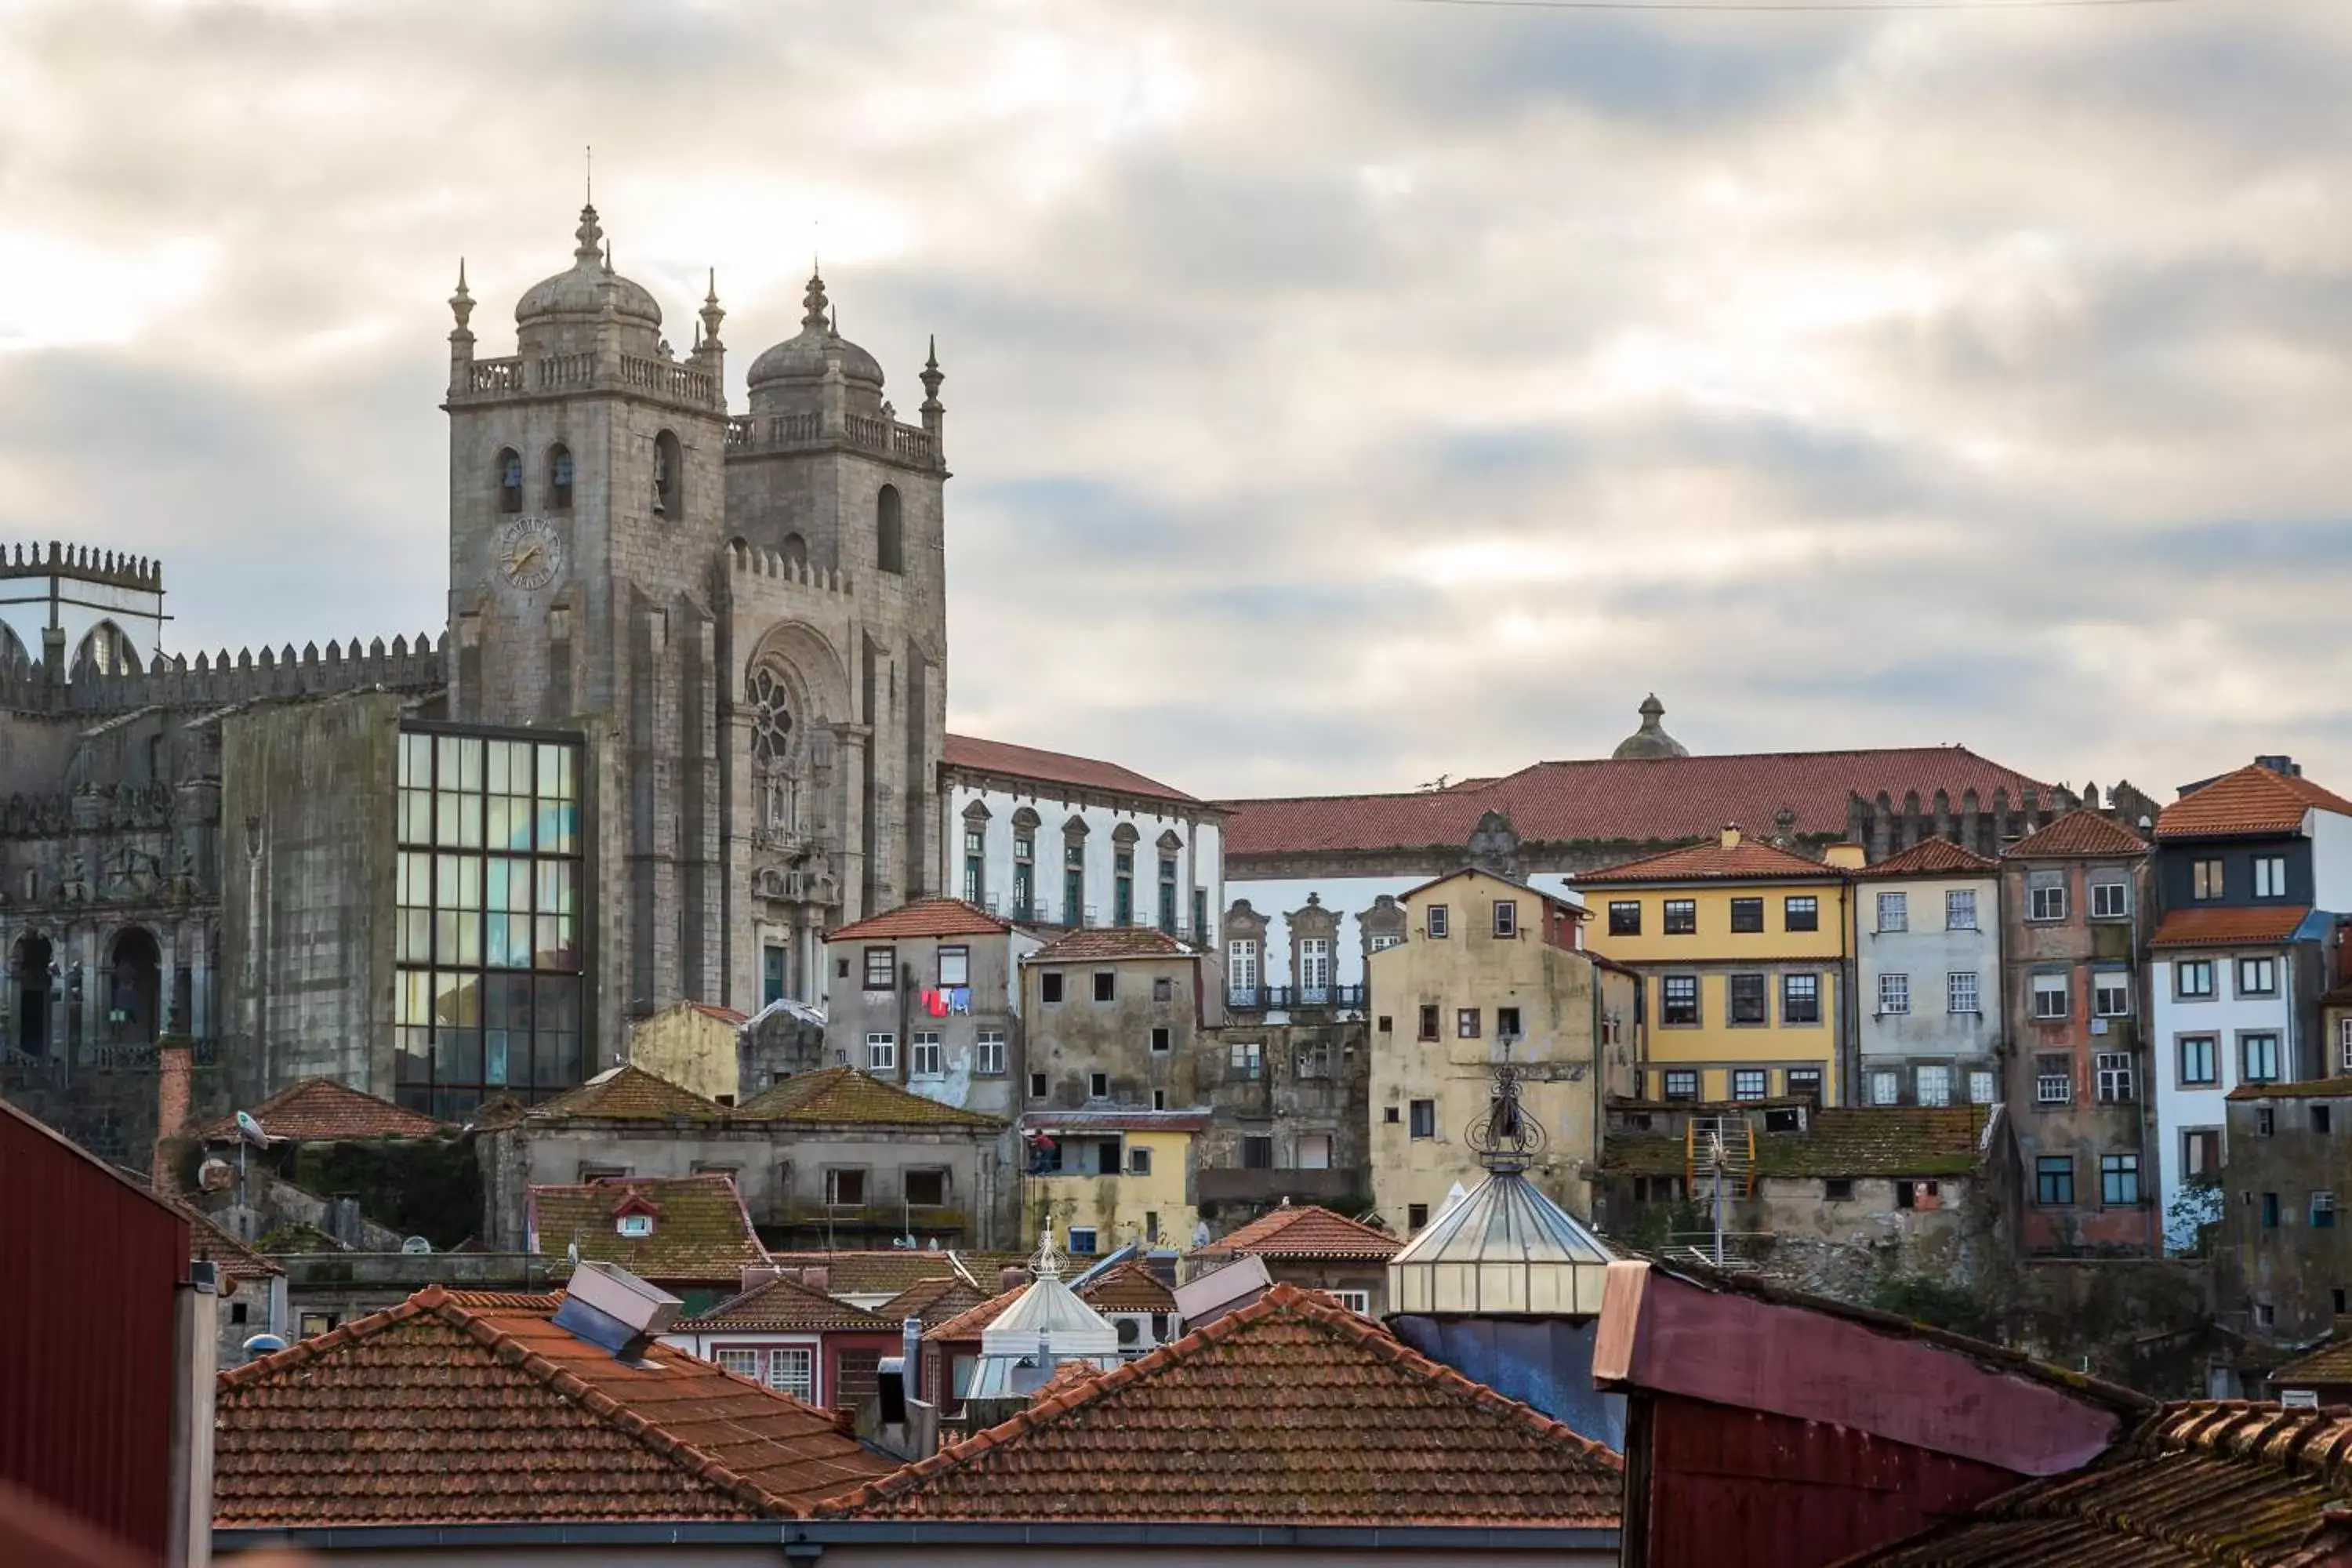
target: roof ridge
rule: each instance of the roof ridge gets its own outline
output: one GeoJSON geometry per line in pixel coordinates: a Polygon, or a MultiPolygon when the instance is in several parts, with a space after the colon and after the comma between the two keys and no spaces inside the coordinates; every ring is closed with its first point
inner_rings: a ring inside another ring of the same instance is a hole
{"type": "Polygon", "coordinates": [[[216,1389],[236,1389],[317,1360],[328,1352],[438,1308],[449,1293],[437,1282],[397,1303],[339,1325],[322,1334],[299,1339],[286,1347],[216,1374],[216,1389]]]}

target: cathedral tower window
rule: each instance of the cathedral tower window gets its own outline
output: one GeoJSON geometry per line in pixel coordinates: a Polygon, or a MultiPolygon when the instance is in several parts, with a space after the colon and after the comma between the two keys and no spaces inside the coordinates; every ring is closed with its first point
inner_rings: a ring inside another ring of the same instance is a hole
{"type": "Polygon", "coordinates": [[[903,526],[900,497],[894,486],[884,485],[877,497],[877,563],[879,570],[896,574],[904,573],[903,526]]]}
{"type": "Polygon", "coordinates": [[[499,510],[503,513],[520,513],[523,507],[523,470],[520,455],[509,447],[499,452],[497,466],[499,510]]]}
{"type": "Polygon", "coordinates": [[[673,432],[664,429],[656,436],[653,451],[652,505],[656,515],[675,516],[680,511],[681,451],[677,439],[673,432]]]}
{"type": "Polygon", "coordinates": [[[782,542],[782,555],[786,564],[796,572],[806,568],[808,561],[808,552],[806,541],[801,533],[795,531],[787,534],[782,542]]]}
{"type": "Polygon", "coordinates": [[[574,460],[567,447],[560,444],[552,448],[549,458],[549,494],[551,508],[557,510],[570,510],[573,504],[574,460]]]}

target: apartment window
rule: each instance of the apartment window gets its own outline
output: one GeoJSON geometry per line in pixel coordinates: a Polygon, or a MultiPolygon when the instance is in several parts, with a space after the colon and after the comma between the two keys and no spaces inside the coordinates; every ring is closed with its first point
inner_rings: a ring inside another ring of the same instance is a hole
{"type": "Polygon", "coordinates": [[[1263,1043],[1255,1041],[1234,1041],[1229,1047],[1229,1077],[1234,1080],[1255,1081],[1263,1078],[1264,1071],[1263,1043]]]}
{"type": "Polygon", "coordinates": [[[1443,904],[1433,904],[1427,907],[1424,916],[1424,927],[1426,935],[1433,939],[1444,939],[1449,936],[1449,907],[1443,904]]]}
{"type": "Polygon", "coordinates": [[[2039,1021],[2060,1021],[2069,1016],[2069,976],[2063,973],[2037,973],[2032,980],[2032,1016],[2039,1021]]]}
{"type": "Polygon", "coordinates": [[[720,1348],[715,1351],[715,1359],[722,1370],[756,1382],[760,1376],[760,1363],[762,1352],[755,1349],[720,1348]]]}
{"type": "Polygon", "coordinates": [[[2061,1054],[2045,1054],[2036,1058],[2036,1104],[2043,1106],[2063,1106],[2072,1102],[2073,1066],[2070,1057],[2061,1054]]]}
{"type": "Polygon", "coordinates": [[[1412,1234],[1426,1226],[1429,1217],[1429,1206],[1425,1204],[1408,1204],[1408,1230],[1412,1234]]]}
{"type": "Polygon", "coordinates": [[[1823,1074],[1817,1068],[1790,1068],[1784,1074],[1786,1091],[1790,1096],[1811,1096],[1817,1103],[1822,1097],[1823,1074]]]}
{"type": "Polygon", "coordinates": [[[2213,997],[2215,986],[2213,963],[2210,960],[2179,960],[2173,964],[2177,997],[2183,1000],[2208,999],[2213,997]]]}
{"type": "Polygon", "coordinates": [[[2335,1228],[2336,1196],[2330,1190],[2320,1190],[2310,1193],[2307,1211],[2309,1226],[2313,1228],[2335,1228]]]}
{"type": "Polygon", "coordinates": [[[1695,934],[1697,929],[1696,911],[1696,900],[1670,899],[1664,901],[1663,911],[1663,930],[1665,934],[1695,934]]]}
{"type": "Polygon", "coordinates": [[[2130,911],[2129,883],[2119,880],[2095,881],[2091,887],[2092,915],[2095,919],[2114,920],[2127,918],[2130,911]]]}
{"type": "Polygon", "coordinates": [[[2278,899],[2286,897],[2286,861],[2284,856],[2258,856],[2252,858],[2253,897],[2266,899],[2278,899]]]}
{"type": "Polygon", "coordinates": [[[1299,959],[1298,974],[1301,994],[1298,1000],[1304,1005],[1321,1005],[1328,1000],[1331,972],[1330,942],[1328,938],[1302,938],[1298,943],[1299,959]]]}
{"type": "Polygon", "coordinates": [[[831,1206],[862,1206],[866,1201],[866,1172],[861,1168],[827,1167],[824,1173],[824,1202],[831,1206]]]}
{"type": "Polygon", "coordinates": [[[1816,973],[1786,974],[1782,978],[1782,1021],[1784,1025],[1817,1025],[1821,1022],[1820,978],[1816,973]]]}
{"type": "Polygon", "coordinates": [[[939,985],[942,988],[969,986],[970,983],[969,949],[963,946],[943,946],[938,950],[939,985]]]}
{"type": "Polygon", "coordinates": [[[2036,922],[2052,922],[2064,921],[2067,911],[2067,890],[2061,872],[2032,872],[2029,889],[2028,920],[2036,922]]]}
{"type": "Polygon", "coordinates": [[[2260,1223],[2263,1229],[2274,1229],[2280,1226],[2280,1205],[2278,1196],[2275,1193],[2263,1193],[2260,1196],[2260,1223]]]}
{"type": "Polygon", "coordinates": [[[2339,1072],[2352,1076],[2352,1015],[2339,1020],[2339,1072]]]}
{"type": "Polygon", "coordinates": [[[935,1032],[917,1032],[911,1036],[909,1045],[909,1070],[911,1075],[922,1077],[940,1077],[944,1075],[943,1053],[939,1034],[935,1032]]]}
{"type": "Polygon", "coordinates": [[[2236,992],[2240,997],[2270,996],[2277,994],[2277,960],[2270,957],[2242,957],[2237,960],[2236,979],[2236,992]]]}
{"type": "Polygon", "coordinates": [[[1167,1091],[1163,1089],[1154,1089],[1151,1092],[1151,1108],[1154,1111],[1167,1110],[1167,1091]]]}
{"type": "Polygon", "coordinates": [[[1669,1069],[1663,1076],[1663,1098],[1667,1100],[1696,1100],[1699,1091],[1699,1079],[1696,1071],[1689,1069],[1669,1069]]]}
{"type": "Polygon", "coordinates": [[[1851,1178],[1825,1178],[1823,1185],[1824,1201],[1833,1203],[1852,1202],[1854,1196],[1854,1180],[1851,1178]]]}
{"type": "Polygon", "coordinates": [[[1065,999],[1065,976],[1061,971],[1045,971],[1040,974],[1040,995],[1042,1003],[1048,1005],[1058,1005],[1065,999]]]}
{"type": "Polygon", "coordinates": [[[2101,1202],[2110,1206],[2137,1205],[2140,1201],[2139,1159],[2137,1153],[2114,1153],[2101,1155],[2101,1202]]]}
{"type": "Polygon", "coordinates": [[[1767,977],[1760,973],[1735,973],[1728,977],[1729,1022],[1734,1025],[1759,1026],[1768,1023],[1767,977]]]}
{"type": "Polygon", "coordinates": [[[897,1065],[896,1034],[888,1032],[869,1032],[866,1037],[868,1072],[876,1074],[895,1072],[897,1065]]]}
{"type": "Polygon", "coordinates": [[[1129,1173],[1136,1175],[1150,1175],[1152,1172],[1152,1152],[1150,1148],[1139,1146],[1129,1150],[1129,1173]]]}
{"type": "Polygon", "coordinates": [[[1048,1091],[1047,1075],[1042,1072],[1034,1072],[1028,1075],[1028,1099],[1041,1100],[1046,1098],[1048,1091]]]}
{"type": "Polygon", "coordinates": [[[1002,1076],[1007,1071],[1005,1037],[1003,1030],[984,1029],[977,1032],[975,1045],[975,1073],[983,1076],[1002,1076]]]}
{"type": "Polygon", "coordinates": [[[1172,1029],[1167,1026],[1153,1026],[1150,1032],[1150,1052],[1155,1055],[1167,1054],[1172,1050],[1172,1029]]]}
{"type": "Polygon", "coordinates": [[[2128,1052],[2101,1052],[2095,1058],[2097,1100],[2105,1103],[2124,1103],[2135,1100],[2135,1090],[2132,1058],[2128,1052]]]}
{"type": "Polygon", "coordinates": [[[1763,899],[1758,898],[1735,898],[1730,900],[1730,930],[1736,933],[1759,933],[1764,931],[1763,899]]]}
{"type": "Polygon", "coordinates": [[[2210,1087],[2218,1082],[2216,1038],[2210,1036],[2184,1036],[2178,1040],[2179,1081],[2182,1087],[2210,1087]]]}
{"type": "Polygon", "coordinates": [[[1117,847],[1114,851],[1114,901],[1112,924],[1123,928],[1134,924],[1134,852],[1130,847],[1117,847]]]}
{"type": "Polygon", "coordinates": [[[1521,1037],[1522,1032],[1520,1010],[1517,1007],[1498,1007],[1496,1011],[1496,1032],[1497,1038],[1515,1039],[1521,1037]]]}
{"type": "Polygon", "coordinates": [[[1975,889],[1948,889],[1946,895],[1946,927],[1948,931],[1974,931],[1978,929],[1977,897],[1975,889]]]}
{"type": "Polygon", "coordinates": [[[1642,926],[1642,906],[1638,900],[1612,900],[1608,906],[1609,931],[1612,936],[1632,936],[1640,934],[1642,926]]]}
{"type": "Polygon", "coordinates": [[[867,992],[890,992],[896,989],[897,969],[895,949],[890,947],[868,947],[864,950],[864,989],[867,992]]]}
{"type": "Polygon", "coordinates": [[[1661,1024],[1669,1026],[1696,1026],[1700,1023],[1699,982],[1696,975],[1669,975],[1661,978],[1661,1024]]]}
{"type": "Polygon", "coordinates": [[[767,1366],[765,1381],[770,1388],[812,1404],[815,1396],[814,1373],[814,1352],[812,1348],[787,1348],[770,1349],[766,1353],[767,1366]]]}
{"type": "Polygon", "coordinates": [[[1907,1015],[1911,1010],[1908,974],[1897,973],[1881,973],[1878,978],[1878,1014],[1883,1015],[1907,1015]]]}
{"type": "Polygon", "coordinates": [[[983,901],[984,872],[984,834],[982,830],[968,828],[964,835],[964,900],[978,907],[983,901]]]}
{"type": "Polygon", "coordinates": [[[2224,862],[2219,858],[2205,858],[2193,861],[2191,868],[2192,898],[2197,900],[2216,900],[2224,897],[2224,862]]]}
{"type": "Polygon", "coordinates": [[[2268,1106],[2257,1107],[2255,1113],[2255,1131],[2257,1135],[2266,1138],[2272,1136],[2275,1130],[2275,1113],[2273,1108],[2268,1106]]]}
{"type": "Polygon", "coordinates": [[[2279,1079],[2279,1037],[2273,1033],[2252,1033],[2240,1036],[2242,1058],[2242,1081],[2251,1083],[2273,1082],[2279,1079]]]}
{"type": "Polygon", "coordinates": [[[1334,1289],[1331,1293],[1345,1309],[1360,1316],[1370,1317],[1370,1291],[1363,1289],[1334,1289]]]}
{"type": "Polygon", "coordinates": [[[2127,1017],[2131,1012],[2130,975],[2126,970],[2095,972],[2092,977],[2095,1016],[2105,1018],[2127,1017]]]}
{"type": "Polygon", "coordinates": [[[1456,1033],[1458,1038],[1475,1038],[1480,1037],[1481,1011],[1475,1007],[1457,1009],[1456,1019],[1456,1033]]]}
{"type": "Polygon", "coordinates": [[[1881,932],[1903,932],[1907,931],[1907,894],[1901,891],[1882,891],[1876,895],[1877,930],[1881,932]]]}
{"type": "Polygon", "coordinates": [[[2210,1177],[2218,1174],[2221,1168],[2221,1131],[2217,1129],[2185,1130],[2181,1136],[2183,1174],[2191,1177],[2210,1177]]]}
{"type": "Polygon", "coordinates": [[[2069,1206],[2074,1203],[2074,1168],[2073,1156],[2068,1155],[2042,1155],[2036,1159],[2036,1202],[2043,1206],[2069,1206]]]}
{"type": "Polygon", "coordinates": [[[1402,1122],[1402,1113],[1399,1107],[1391,1105],[1383,1108],[1383,1123],[1392,1125],[1402,1122]]]}
{"type": "Polygon", "coordinates": [[[1901,1094],[1900,1075],[1893,1069],[1874,1069],[1869,1076],[1870,1101],[1874,1106],[1890,1106],[1899,1104],[1901,1094]]]}
{"type": "Polygon", "coordinates": [[[1068,1232],[1068,1250],[1073,1257],[1091,1257],[1096,1255],[1098,1247],[1097,1232],[1094,1227],[1072,1226],[1068,1232]]]}
{"type": "Polygon", "coordinates": [[[1254,1005],[1258,984],[1259,965],[1258,942],[1250,939],[1236,939],[1228,942],[1228,984],[1233,995],[1244,1005],[1254,1005]]]}
{"type": "Polygon", "coordinates": [[[1097,971],[1092,975],[1093,1000],[1097,1003],[1108,1003],[1116,999],[1116,972],[1107,971],[1097,971]]]}
{"type": "Polygon", "coordinates": [[[1922,1106],[1944,1107],[1951,1103],[1951,1068],[1941,1065],[1927,1065],[1917,1068],[1916,1075],[1916,1101],[1922,1106]]]}
{"type": "Polygon", "coordinates": [[[617,1234],[625,1237],[640,1238],[652,1236],[655,1228],[653,1215],[639,1213],[627,1215],[621,1217],[616,1226],[617,1234]]]}
{"type": "Polygon", "coordinates": [[[1179,904],[1178,863],[1175,858],[1162,857],[1159,862],[1159,927],[1163,933],[1172,935],[1177,929],[1179,904]]]}
{"type": "Polygon", "coordinates": [[[2315,1134],[2324,1136],[2332,1133],[2332,1107],[2323,1103],[2315,1103],[2309,1107],[2311,1129],[2315,1134]]]}
{"type": "Polygon", "coordinates": [[[1493,933],[1497,938],[1514,938],[1517,931],[1515,900],[1501,900],[1493,904],[1493,933]]]}
{"type": "Polygon", "coordinates": [[[1790,896],[1784,900],[1784,930],[1788,931],[1813,931],[1819,930],[1819,903],[1816,896],[1790,896]]]}
{"type": "Polygon", "coordinates": [[[1981,1013],[1979,976],[1975,972],[1953,972],[1947,974],[1948,1013],[1956,1015],[1981,1013]]]}
{"type": "Polygon", "coordinates": [[[1419,1009],[1417,1038],[1423,1041],[1434,1041],[1440,1038],[1440,1007],[1435,1005],[1422,1005],[1419,1009]]]}
{"type": "Polygon", "coordinates": [[[1436,1137],[1436,1108],[1434,1100],[1423,1099],[1411,1100],[1409,1108],[1409,1136],[1415,1140],[1431,1140],[1436,1137]]]}
{"type": "Polygon", "coordinates": [[[1763,1068],[1739,1068],[1732,1072],[1732,1093],[1735,1100],[1748,1100],[1767,1098],[1769,1085],[1769,1073],[1763,1068]]]}
{"type": "Polygon", "coordinates": [[[1109,1075],[1104,1071],[1093,1071],[1089,1073],[1088,1090],[1089,1099],[1101,1100],[1108,1098],[1110,1090],[1109,1075]]]}
{"type": "Polygon", "coordinates": [[[1970,1104],[1983,1106],[1995,1103],[1998,1094],[1996,1075],[1991,1070],[1971,1069],[1968,1076],[1970,1104]]]}
{"type": "Polygon", "coordinates": [[[906,1169],[902,1173],[902,1194],[906,1204],[917,1206],[940,1206],[948,1202],[949,1173],[941,1168],[906,1169]]]}

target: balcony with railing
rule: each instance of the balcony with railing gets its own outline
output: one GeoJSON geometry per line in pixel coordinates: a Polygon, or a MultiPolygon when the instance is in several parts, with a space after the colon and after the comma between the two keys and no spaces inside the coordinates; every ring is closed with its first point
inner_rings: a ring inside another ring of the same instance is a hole
{"type": "Polygon", "coordinates": [[[1363,983],[1304,985],[1228,985],[1227,1006],[1231,1011],[1250,1012],[1274,1010],[1360,1009],[1369,1004],[1369,986],[1363,983]]]}
{"type": "Polygon", "coordinates": [[[467,366],[463,390],[453,391],[453,401],[479,402],[561,392],[602,390],[632,393],[704,409],[724,408],[723,395],[717,378],[707,371],[671,360],[591,351],[526,358],[520,356],[471,361],[467,366]]]}
{"type": "Polygon", "coordinates": [[[828,436],[819,411],[733,416],[727,423],[726,447],[730,455],[819,447],[838,443],[919,465],[936,462],[938,447],[929,431],[920,426],[903,424],[885,416],[845,415],[841,431],[828,436]]]}

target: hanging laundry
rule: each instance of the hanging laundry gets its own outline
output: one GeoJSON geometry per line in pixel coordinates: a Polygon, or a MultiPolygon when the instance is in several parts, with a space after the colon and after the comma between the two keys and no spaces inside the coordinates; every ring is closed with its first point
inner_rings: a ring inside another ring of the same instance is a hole
{"type": "Polygon", "coordinates": [[[971,993],[969,987],[960,986],[950,989],[950,1011],[956,1015],[969,1015],[971,1009],[971,993]]]}
{"type": "Polygon", "coordinates": [[[934,1018],[947,1016],[950,1009],[946,992],[936,990],[929,990],[923,993],[922,999],[927,1014],[934,1018]]]}

